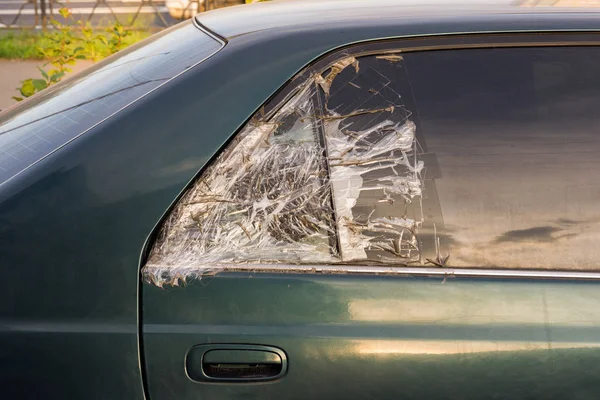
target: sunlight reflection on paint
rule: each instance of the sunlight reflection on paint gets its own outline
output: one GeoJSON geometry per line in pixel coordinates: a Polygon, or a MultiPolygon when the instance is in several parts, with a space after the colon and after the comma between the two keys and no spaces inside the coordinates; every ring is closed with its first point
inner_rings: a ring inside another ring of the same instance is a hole
{"type": "MultiPolygon", "coordinates": [[[[354,342],[355,350],[358,354],[384,356],[397,356],[400,354],[410,354],[414,355],[419,354],[463,354],[493,352],[526,351],[543,350],[549,348],[548,344],[543,342],[501,342],[479,341],[430,341],[426,342],[420,341],[371,340],[354,342]]],[[[553,343],[551,349],[589,348],[591,349],[600,347],[600,344],[578,343],[553,343]]]]}

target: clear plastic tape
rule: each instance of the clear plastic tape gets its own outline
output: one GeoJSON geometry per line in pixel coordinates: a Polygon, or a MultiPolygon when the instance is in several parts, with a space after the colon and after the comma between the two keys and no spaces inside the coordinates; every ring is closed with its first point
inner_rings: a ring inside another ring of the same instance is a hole
{"type": "Polygon", "coordinates": [[[364,110],[346,116],[330,111],[319,117],[314,106],[315,89],[328,96],[334,79],[346,68],[351,67],[358,73],[359,61],[351,57],[333,64],[325,78],[320,73],[313,77],[267,121],[253,119],[214,161],[181,199],[162,226],[143,271],[146,280],[158,286],[174,285],[218,271],[225,265],[284,263],[289,264],[330,264],[367,260],[369,250],[386,254],[378,262],[390,258],[402,264],[420,260],[417,231],[423,221],[397,216],[375,217],[371,214],[358,217],[354,209],[363,191],[382,193],[379,201],[403,207],[421,196],[423,162],[417,159],[415,124],[409,120],[399,123],[387,119],[354,133],[347,129],[348,121],[360,114],[380,114],[393,112],[393,107],[364,110]],[[367,186],[365,176],[371,176],[367,186]],[[398,204],[399,198],[406,204],[398,204]]]}

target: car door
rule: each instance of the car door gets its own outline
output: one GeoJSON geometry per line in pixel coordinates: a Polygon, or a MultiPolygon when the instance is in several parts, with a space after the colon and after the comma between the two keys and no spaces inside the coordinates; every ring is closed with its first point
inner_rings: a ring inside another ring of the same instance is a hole
{"type": "Polygon", "coordinates": [[[596,399],[599,394],[600,329],[599,248],[600,217],[599,103],[596,67],[600,58],[596,35],[521,35],[455,37],[370,43],[336,51],[313,64],[272,98],[205,168],[168,213],[149,240],[142,271],[142,351],[149,399],[250,399],[267,398],[312,399],[359,398],[420,399],[596,399]]]}

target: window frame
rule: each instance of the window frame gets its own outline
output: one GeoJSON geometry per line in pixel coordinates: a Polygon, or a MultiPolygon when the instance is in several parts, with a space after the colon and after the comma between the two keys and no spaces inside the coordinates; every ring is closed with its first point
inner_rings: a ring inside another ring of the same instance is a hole
{"type": "MultiPolygon", "coordinates": [[[[155,240],[164,222],[180,199],[248,123],[258,116],[268,120],[290,99],[299,91],[303,84],[317,73],[323,73],[336,62],[347,57],[361,57],[374,55],[399,54],[428,51],[474,49],[558,47],[600,47],[600,32],[556,32],[486,33],[484,34],[452,34],[385,39],[358,43],[334,49],[300,70],[256,110],[249,119],[242,124],[240,129],[233,134],[195,176],[172,204],[147,240],[142,257],[142,274],[146,281],[151,281],[143,269],[155,240]]],[[[211,275],[217,272],[290,273],[353,274],[397,276],[428,276],[444,278],[458,277],[501,278],[600,280],[600,259],[598,270],[590,271],[555,269],[513,269],[497,267],[464,268],[411,266],[345,264],[315,265],[307,264],[303,265],[282,263],[274,264],[220,264],[207,268],[206,275],[211,275]]]]}

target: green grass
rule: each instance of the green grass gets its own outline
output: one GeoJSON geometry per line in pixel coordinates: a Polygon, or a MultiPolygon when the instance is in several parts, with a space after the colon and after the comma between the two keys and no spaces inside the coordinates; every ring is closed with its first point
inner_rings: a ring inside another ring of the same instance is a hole
{"type": "MultiPolygon", "coordinates": [[[[29,30],[8,30],[0,32],[0,59],[40,60],[43,58],[37,49],[39,47],[48,47],[48,40],[43,37],[41,32],[29,30]]],[[[151,35],[153,33],[148,31],[134,30],[131,35],[125,38],[124,42],[128,45],[135,43],[151,35]]],[[[102,44],[98,42],[97,49],[99,54],[105,56],[109,54],[108,48],[102,44]]]]}
{"type": "Polygon", "coordinates": [[[7,59],[42,59],[37,49],[37,46],[44,46],[44,41],[39,34],[31,31],[9,31],[0,35],[0,58],[7,59]]]}

